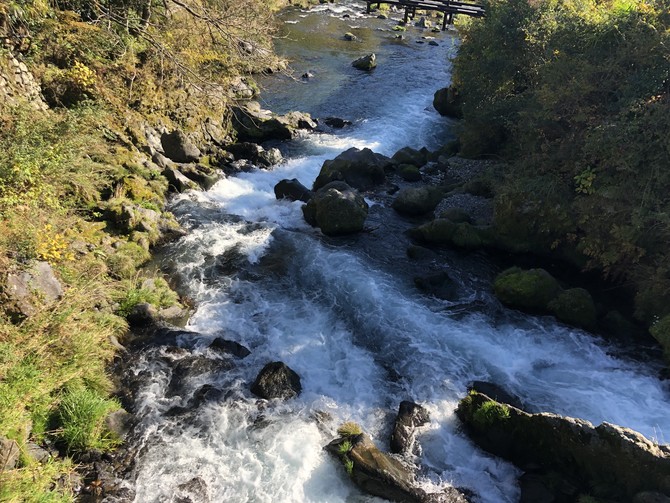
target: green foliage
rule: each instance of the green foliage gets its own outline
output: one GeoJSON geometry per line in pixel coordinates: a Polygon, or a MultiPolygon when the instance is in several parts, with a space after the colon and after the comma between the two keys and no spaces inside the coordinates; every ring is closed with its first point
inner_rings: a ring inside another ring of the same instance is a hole
{"type": "Polygon", "coordinates": [[[135,306],[141,303],[148,303],[158,308],[167,308],[178,304],[178,295],[171,289],[166,280],[160,277],[156,277],[148,280],[137,279],[132,282],[130,287],[126,290],[124,296],[119,301],[119,306],[116,313],[124,317],[128,316],[132,311],[135,306]]]}
{"type": "Polygon", "coordinates": [[[93,449],[108,449],[118,443],[104,427],[104,419],[109,413],[120,409],[118,402],[107,398],[96,391],[82,386],[68,387],[64,394],[58,407],[57,414],[59,426],[58,437],[64,444],[69,453],[80,452],[93,449]]]}
{"type": "Polygon", "coordinates": [[[116,251],[108,257],[106,261],[111,275],[119,279],[128,279],[132,278],[137,274],[138,268],[150,259],[150,252],[135,242],[125,242],[116,251]]]}
{"type": "Polygon", "coordinates": [[[343,460],[343,464],[346,471],[349,476],[352,476],[353,472],[354,464],[353,460],[347,457],[346,456],[343,460]]]}
{"type": "Polygon", "coordinates": [[[474,423],[481,427],[487,427],[497,422],[508,419],[510,415],[509,407],[494,401],[485,401],[473,414],[473,419],[474,423]]]}
{"type": "Polygon", "coordinates": [[[488,0],[486,17],[463,25],[463,43],[454,64],[454,82],[462,99],[464,119],[459,137],[462,156],[501,156],[511,160],[496,199],[496,223],[506,227],[501,234],[534,240],[529,251],[562,249],[572,255],[581,254],[592,268],[598,268],[611,278],[628,281],[639,291],[651,289],[662,298],[636,306],[646,322],[667,312],[670,301],[670,288],[658,265],[668,263],[670,250],[670,205],[665,189],[670,183],[670,72],[670,22],[666,0],[542,0],[534,3],[523,0],[488,0]]]}
{"type": "Polygon", "coordinates": [[[357,423],[349,421],[342,424],[337,430],[338,435],[341,437],[349,437],[359,435],[363,432],[361,428],[357,423]]]}
{"type": "Polygon", "coordinates": [[[338,453],[342,456],[346,455],[352,448],[352,444],[350,441],[346,440],[339,444],[338,449],[338,453]]]}

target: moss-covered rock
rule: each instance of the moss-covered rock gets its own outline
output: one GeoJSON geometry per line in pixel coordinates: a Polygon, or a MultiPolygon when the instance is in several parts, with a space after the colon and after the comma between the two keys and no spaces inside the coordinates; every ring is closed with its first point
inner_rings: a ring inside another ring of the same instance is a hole
{"type": "Polygon", "coordinates": [[[355,190],[343,182],[331,182],[317,191],[302,209],[305,219],[310,225],[319,227],[324,234],[331,236],[335,236],[355,233],[362,230],[368,211],[368,206],[363,197],[355,190]]]}
{"type": "Polygon", "coordinates": [[[399,164],[406,164],[415,166],[420,167],[426,164],[429,152],[425,149],[417,150],[410,147],[404,147],[396,152],[391,158],[399,164]]]}
{"type": "Polygon", "coordinates": [[[651,335],[656,339],[663,348],[667,360],[670,362],[670,314],[658,320],[655,324],[651,326],[650,331],[651,335]]]}
{"type": "Polygon", "coordinates": [[[464,210],[460,208],[448,208],[439,213],[438,217],[443,219],[447,219],[455,223],[472,223],[472,219],[468,213],[464,210]]]}
{"type": "Polygon", "coordinates": [[[589,292],[582,288],[572,288],[562,292],[547,305],[550,311],[555,315],[557,319],[568,324],[587,329],[592,330],[596,327],[597,319],[597,311],[593,300],[589,292]]]}
{"type": "Polygon", "coordinates": [[[450,220],[444,219],[435,219],[410,231],[410,235],[415,239],[426,244],[443,245],[449,244],[456,228],[456,224],[450,220]]]}
{"type": "Polygon", "coordinates": [[[442,88],[435,92],[433,102],[433,106],[441,115],[456,118],[462,118],[463,114],[462,110],[460,97],[457,91],[452,87],[448,87],[446,88],[442,88]]]}
{"type": "Polygon", "coordinates": [[[443,195],[441,190],[434,187],[422,186],[424,187],[411,187],[403,189],[399,192],[392,204],[392,208],[399,213],[408,216],[417,216],[425,214],[434,210],[442,199],[443,195]]]}
{"type": "Polygon", "coordinates": [[[524,469],[533,466],[544,472],[555,472],[575,486],[582,492],[617,502],[628,502],[641,491],[655,491],[670,497],[670,447],[655,444],[635,431],[607,423],[595,427],[587,421],[548,413],[530,414],[508,405],[501,404],[480,393],[472,392],[459,403],[456,413],[472,439],[482,448],[515,464],[524,469]]]}
{"type": "Polygon", "coordinates": [[[397,171],[398,175],[404,180],[410,182],[416,182],[421,181],[422,177],[421,173],[418,167],[410,164],[403,164],[397,167],[397,171]]]}
{"type": "Polygon", "coordinates": [[[360,190],[368,190],[383,183],[386,179],[386,170],[394,166],[394,161],[386,156],[376,153],[367,148],[361,150],[353,147],[340,154],[334,159],[325,161],[313,185],[313,190],[317,190],[329,183],[335,181],[343,181],[353,188],[360,190]]]}
{"type": "Polygon", "coordinates": [[[494,281],[494,291],[499,300],[507,306],[524,310],[537,311],[547,311],[550,302],[556,298],[561,292],[561,288],[557,280],[544,269],[537,269],[523,270],[517,267],[513,267],[499,274],[494,281]]]}

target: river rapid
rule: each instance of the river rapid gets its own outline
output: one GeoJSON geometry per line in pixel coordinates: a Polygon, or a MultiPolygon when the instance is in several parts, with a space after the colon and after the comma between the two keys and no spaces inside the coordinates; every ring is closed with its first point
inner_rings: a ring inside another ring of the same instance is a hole
{"type": "Polygon", "coordinates": [[[151,377],[138,382],[134,411],[139,421],[132,438],[138,449],[132,481],[136,502],[199,501],[224,502],[382,502],[355,489],[342,468],[323,449],[343,421],[356,421],[385,451],[399,401],[411,399],[427,407],[432,421],[419,432],[415,453],[406,459],[417,466],[420,485],[430,493],[450,485],[471,490],[476,501],[493,503],[518,501],[517,468],[480,451],[460,432],[454,410],[472,380],[494,381],[519,397],[532,409],[628,426],[659,442],[670,442],[670,411],[668,386],[656,378],[656,369],[627,359],[600,340],[545,317],[533,317],[504,309],[492,295],[490,282],[497,269],[482,253],[467,255],[443,250],[419,264],[408,261],[405,251],[410,241],[403,232],[413,224],[394,215],[386,198],[370,195],[369,233],[330,240],[304,222],[299,202],[276,201],[272,187],[283,178],[296,178],[310,187],[324,161],[351,147],[367,147],[389,156],[403,146],[437,148],[451,138],[453,124],[432,110],[432,93],[450,82],[450,62],[459,44],[455,31],[434,33],[409,26],[404,40],[395,39],[394,20],[364,15],[365,3],[345,0],[304,11],[294,9],[282,15],[284,29],[277,41],[277,51],[288,58],[297,78],[278,75],[262,79],[264,106],[280,113],[299,109],[320,118],[337,115],[354,123],[336,132],[311,133],[280,146],[287,160],[271,170],[258,170],[223,179],[206,192],[185,193],[174,200],[173,210],[189,233],[163,252],[163,265],[197,306],[183,333],[163,345],[148,347],[136,358],[128,372],[151,377]],[[276,403],[257,399],[248,389],[265,363],[281,360],[301,376],[303,390],[298,398],[276,403]],[[457,294],[449,302],[421,294],[411,280],[417,273],[447,272],[457,284],[457,294]],[[217,336],[237,342],[252,350],[244,360],[222,356],[207,347],[217,336]],[[187,402],[204,384],[223,391],[219,397],[188,411],[187,402]],[[176,367],[195,358],[216,362],[175,382],[176,367]],[[351,60],[370,51],[377,54],[378,68],[369,73],[352,69],[351,60]],[[351,31],[359,40],[350,43],[341,37],[351,31]],[[306,81],[299,77],[307,71],[315,75],[306,81]],[[435,36],[436,46],[422,36],[435,36]]]}

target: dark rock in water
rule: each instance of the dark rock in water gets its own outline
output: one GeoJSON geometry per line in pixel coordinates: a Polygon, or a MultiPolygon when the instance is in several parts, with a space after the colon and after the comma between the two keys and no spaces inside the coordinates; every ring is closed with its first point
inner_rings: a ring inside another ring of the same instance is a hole
{"type": "Polygon", "coordinates": [[[422,177],[421,173],[418,167],[408,164],[403,164],[398,167],[397,170],[398,175],[406,181],[411,182],[416,182],[421,181],[422,177]]]}
{"type": "Polygon", "coordinates": [[[513,267],[502,272],[496,278],[493,285],[495,294],[500,301],[507,306],[524,310],[537,311],[547,311],[549,303],[561,293],[561,287],[556,279],[543,269],[537,269],[523,270],[517,267],[513,267]]]}
{"type": "Polygon", "coordinates": [[[329,236],[352,234],[363,230],[368,211],[368,205],[359,193],[343,182],[331,182],[317,191],[302,209],[305,219],[310,225],[319,227],[323,233],[329,236]]]}
{"type": "Polygon", "coordinates": [[[271,399],[275,398],[286,399],[292,398],[298,396],[302,390],[300,376],[282,362],[273,362],[267,364],[258,375],[255,381],[251,387],[251,392],[260,397],[266,399],[271,399]]]}
{"type": "Polygon", "coordinates": [[[431,212],[437,207],[443,196],[441,189],[434,187],[425,186],[421,187],[413,187],[402,189],[398,194],[392,204],[392,208],[400,214],[410,216],[419,216],[431,212]]]}
{"type": "Polygon", "coordinates": [[[303,185],[295,178],[293,179],[284,179],[277,183],[274,188],[276,199],[287,199],[291,201],[300,201],[307,202],[311,199],[313,192],[303,185]]]}
{"type": "Polygon", "coordinates": [[[340,129],[353,123],[351,121],[336,117],[328,117],[323,120],[325,124],[333,128],[340,129]]]}
{"type": "Polygon", "coordinates": [[[404,453],[410,451],[414,441],[415,429],[428,423],[430,419],[428,411],[422,406],[410,401],[402,401],[400,404],[398,414],[395,421],[390,443],[390,449],[392,453],[404,453]]]}
{"type": "Polygon", "coordinates": [[[524,406],[519,398],[511,394],[496,384],[484,381],[473,381],[468,387],[468,391],[475,391],[484,394],[498,402],[513,406],[524,411],[524,406]]]}
{"type": "Polygon", "coordinates": [[[568,324],[589,330],[595,329],[597,322],[597,312],[595,304],[589,292],[582,288],[573,288],[562,291],[558,296],[548,303],[549,310],[555,315],[558,320],[568,324]]]}
{"type": "Polygon", "coordinates": [[[122,410],[115,411],[107,415],[104,422],[106,429],[113,434],[119,439],[124,440],[129,433],[132,427],[134,419],[133,415],[121,409],[122,410]]]}
{"type": "Polygon", "coordinates": [[[434,93],[433,107],[442,115],[459,119],[462,118],[462,111],[460,97],[457,91],[451,87],[440,89],[434,93]]]}
{"type": "Polygon", "coordinates": [[[436,256],[435,252],[427,248],[422,247],[417,245],[410,245],[407,249],[407,253],[408,257],[414,260],[427,260],[435,258],[436,256]]]}
{"type": "Polygon", "coordinates": [[[467,503],[465,496],[457,489],[449,488],[441,493],[428,494],[416,485],[415,476],[412,469],[393,457],[379,450],[366,433],[342,437],[333,441],[325,447],[327,451],[344,463],[347,470],[353,482],[364,492],[387,500],[406,503],[467,503]],[[350,450],[345,450],[347,445],[351,446],[350,450]]]}
{"type": "Polygon", "coordinates": [[[228,145],[224,148],[229,152],[238,160],[245,159],[256,165],[263,167],[268,167],[280,163],[283,159],[281,153],[278,149],[274,148],[266,150],[261,146],[256,143],[250,142],[241,142],[228,145]]]}
{"type": "Polygon", "coordinates": [[[600,321],[601,328],[604,335],[607,337],[624,341],[628,341],[632,340],[640,334],[642,330],[631,321],[618,311],[612,310],[607,312],[600,321]]]}
{"type": "Polygon", "coordinates": [[[530,414],[511,406],[499,403],[480,393],[472,392],[459,403],[456,413],[472,439],[485,450],[510,461],[523,469],[534,468],[534,472],[557,473],[580,492],[590,494],[595,497],[619,502],[630,501],[640,492],[655,492],[670,497],[670,446],[655,444],[635,431],[607,423],[595,427],[588,421],[546,413],[530,414]]]}
{"type": "Polygon", "coordinates": [[[329,183],[335,181],[343,181],[352,187],[359,190],[368,190],[385,182],[386,178],[386,170],[393,166],[394,162],[390,158],[374,152],[367,148],[360,150],[353,147],[338,155],[335,159],[325,161],[313,185],[313,190],[317,190],[329,183]]]}
{"type": "Polygon", "coordinates": [[[426,164],[428,154],[427,150],[417,150],[410,147],[404,147],[396,152],[391,158],[399,164],[407,164],[415,166],[420,167],[426,164]]]}
{"type": "Polygon", "coordinates": [[[310,72],[306,72],[300,77],[303,79],[308,80],[314,77],[314,74],[310,72]]]}
{"type": "Polygon", "coordinates": [[[207,503],[211,501],[210,499],[208,487],[205,481],[199,477],[195,477],[190,480],[177,486],[174,502],[179,503],[207,503]]]}
{"type": "Polygon", "coordinates": [[[415,239],[427,244],[442,245],[450,245],[467,250],[474,250],[487,245],[490,241],[490,230],[487,228],[474,226],[467,223],[455,223],[450,220],[442,218],[438,218],[417,228],[410,231],[410,235],[415,239]]]}
{"type": "Polygon", "coordinates": [[[221,337],[217,337],[210,345],[209,348],[223,353],[228,354],[235,356],[239,358],[244,358],[252,353],[250,350],[244,346],[234,341],[227,340],[221,337]]]}
{"type": "Polygon", "coordinates": [[[210,359],[205,357],[192,355],[181,359],[175,366],[172,371],[172,375],[165,394],[168,397],[184,395],[185,387],[189,380],[206,373],[231,369],[234,366],[227,360],[210,359]]]}
{"type": "Polygon", "coordinates": [[[197,162],[202,155],[200,151],[186,136],[182,131],[177,129],[171,133],[164,132],[161,136],[161,143],[165,156],[171,160],[178,163],[184,163],[197,162]]]}
{"type": "Polygon", "coordinates": [[[438,42],[434,40],[430,40],[428,43],[429,45],[434,46],[439,46],[439,43],[438,42]]]}
{"type": "Polygon", "coordinates": [[[18,462],[20,455],[20,449],[18,444],[15,440],[11,440],[5,437],[0,437],[0,472],[4,470],[10,470],[14,468],[18,462]]]}
{"type": "Polygon", "coordinates": [[[24,271],[8,273],[3,290],[7,297],[6,310],[19,318],[32,316],[38,312],[41,308],[51,306],[62,297],[63,293],[62,287],[49,263],[44,261],[38,261],[24,271]]]}
{"type": "Polygon", "coordinates": [[[431,22],[427,20],[427,18],[422,16],[415,24],[415,26],[422,28],[430,28],[431,26],[431,22]]]}
{"type": "Polygon", "coordinates": [[[282,116],[263,110],[257,102],[250,102],[245,105],[233,107],[232,112],[232,124],[235,129],[240,140],[245,141],[260,142],[273,139],[280,140],[285,140],[293,138],[299,129],[314,129],[317,125],[308,114],[297,112],[291,112],[282,116]]]}
{"type": "Polygon", "coordinates": [[[359,70],[365,71],[369,71],[373,69],[377,66],[376,60],[376,56],[374,53],[362,57],[357,59],[352,62],[353,67],[359,70]]]}
{"type": "Polygon", "coordinates": [[[348,32],[343,36],[344,40],[351,41],[355,41],[359,39],[353,34],[349,32],[348,32]]]}
{"type": "Polygon", "coordinates": [[[180,172],[176,165],[165,167],[162,172],[163,176],[168,180],[170,188],[175,191],[181,193],[190,190],[199,190],[198,184],[190,179],[180,172]]]}
{"type": "Polygon", "coordinates": [[[458,286],[449,276],[446,272],[439,272],[433,274],[414,278],[414,282],[417,288],[428,294],[432,295],[438,298],[446,300],[455,300],[458,296],[458,286]]]}
{"type": "Polygon", "coordinates": [[[221,178],[221,173],[208,166],[201,164],[183,164],[178,167],[180,172],[189,179],[197,184],[201,189],[208,190],[221,178]]]}

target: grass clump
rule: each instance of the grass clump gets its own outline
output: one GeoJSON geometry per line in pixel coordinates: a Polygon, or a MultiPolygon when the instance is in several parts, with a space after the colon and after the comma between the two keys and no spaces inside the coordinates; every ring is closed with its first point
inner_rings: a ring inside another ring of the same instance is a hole
{"type": "Polygon", "coordinates": [[[349,421],[342,424],[337,430],[338,435],[341,437],[350,437],[359,435],[363,433],[362,428],[357,423],[349,421]]]}
{"type": "Polygon", "coordinates": [[[118,440],[104,427],[104,420],[108,414],[121,408],[119,403],[92,389],[82,386],[76,386],[66,389],[57,410],[57,420],[59,424],[57,437],[64,445],[68,453],[79,453],[89,450],[106,450],[118,444],[118,440]]]}
{"type": "Polygon", "coordinates": [[[503,404],[493,401],[486,401],[473,413],[473,421],[480,426],[483,427],[491,426],[495,423],[509,418],[510,414],[509,407],[503,404]]]}

